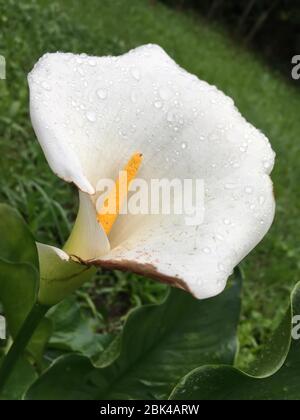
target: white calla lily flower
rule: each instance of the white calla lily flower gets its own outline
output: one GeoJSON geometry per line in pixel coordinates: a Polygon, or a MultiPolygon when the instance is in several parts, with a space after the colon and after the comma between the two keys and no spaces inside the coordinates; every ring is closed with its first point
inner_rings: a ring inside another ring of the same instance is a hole
{"type": "MultiPolygon", "coordinates": [[[[275,206],[270,175],[274,162],[274,154],[267,138],[243,118],[230,98],[214,87],[183,70],[157,45],[145,45],[118,57],[92,57],[67,53],[46,54],[38,62],[29,76],[31,118],[37,136],[52,170],[61,178],[76,185],[80,191],[80,209],[73,231],[62,254],[57,251],[54,255],[64,261],[75,257],[86,264],[131,271],[149,276],[187,290],[200,299],[215,296],[223,290],[234,267],[261,241],[273,221],[275,206]],[[203,224],[191,227],[185,223],[185,216],[141,215],[120,215],[108,235],[96,216],[96,187],[99,179],[107,178],[116,179],[118,172],[135,152],[143,153],[143,161],[138,174],[149,183],[153,178],[184,179],[203,179],[205,183],[205,214],[203,224]]],[[[47,300],[46,291],[42,300],[47,300]]]]}

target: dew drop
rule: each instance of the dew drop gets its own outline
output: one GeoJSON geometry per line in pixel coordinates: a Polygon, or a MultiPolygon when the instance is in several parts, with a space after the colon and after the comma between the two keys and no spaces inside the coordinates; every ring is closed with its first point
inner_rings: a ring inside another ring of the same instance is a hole
{"type": "Polygon", "coordinates": [[[264,196],[260,196],[259,199],[259,204],[262,205],[265,203],[265,197],[264,196]]]}
{"type": "Polygon", "coordinates": [[[249,186],[245,187],[245,192],[248,194],[252,194],[253,190],[253,188],[249,186]]]}
{"type": "Polygon", "coordinates": [[[138,81],[140,80],[140,73],[139,69],[135,68],[132,68],[131,70],[131,74],[134,79],[138,81]]]}
{"type": "Polygon", "coordinates": [[[94,122],[96,121],[96,116],[95,112],[92,111],[88,111],[86,114],[86,118],[89,120],[87,121],[94,122]]]}
{"type": "Polygon", "coordinates": [[[221,263],[219,263],[218,266],[218,271],[221,272],[225,272],[225,268],[223,264],[221,263]]]}
{"type": "Polygon", "coordinates": [[[236,188],[236,184],[232,183],[227,183],[223,186],[226,187],[224,188],[228,190],[236,188]]]}
{"type": "Polygon", "coordinates": [[[130,96],[132,102],[135,103],[136,103],[137,99],[135,92],[132,92],[130,96]]]}
{"type": "Polygon", "coordinates": [[[105,100],[107,97],[107,91],[104,89],[98,89],[97,91],[97,95],[101,100],[105,100]]]}
{"type": "Polygon", "coordinates": [[[206,247],[204,249],[203,247],[203,251],[205,254],[209,254],[211,252],[210,248],[206,247]]]}
{"type": "Polygon", "coordinates": [[[42,83],[43,90],[44,88],[45,90],[50,91],[51,89],[50,85],[46,82],[45,81],[43,82],[42,83]]]}
{"type": "Polygon", "coordinates": [[[84,73],[84,69],[81,67],[79,67],[78,69],[79,75],[80,73],[83,77],[84,73]]]}
{"type": "Polygon", "coordinates": [[[159,90],[159,94],[161,98],[161,99],[166,100],[168,99],[170,95],[168,89],[164,88],[160,88],[159,90]]]}
{"type": "Polygon", "coordinates": [[[224,220],[223,218],[223,223],[228,226],[229,224],[230,226],[230,220],[226,218],[224,220]]]}
{"type": "Polygon", "coordinates": [[[88,64],[91,66],[96,66],[96,60],[92,58],[93,59],[89,59],[88,62],[88,64]]]}
{"type": "Polygon", "coordinates": [[[126,138],[127,137],[127,133],[123,130],[119,130],[119,134],[123,137],[126,138]]]}
{"type": "Polygon", "coordinates": [[[223,288],[225,284],[225,280],[223,278],[219,278],[216,283],[217,283],[217,287],[218,286],[221,288],[223,288]]]}
{"type": "Polygon", "coordinates": [[[265,169],[269,169],[271,167],[271,163],[267,160],[264,160],[264,161],[263,165],[265,169]]]}
{"type": "Polygon", "coordinates": [[[136,130],[136,126],[137,125],[133,124],[131,126],[131,131],[133,134],[136,130]]]}
{"type": "Polygon", "coordinates": [[[181,147],[183,150],[187,148],[187,143],[183,142],[181,145],[181,147]]]}
{"type": "Polygon", "coordinates": [[[163,105],[161,101],[156,101],[154,104],[155,108],[160,109],[161,109],[163,105]]]}

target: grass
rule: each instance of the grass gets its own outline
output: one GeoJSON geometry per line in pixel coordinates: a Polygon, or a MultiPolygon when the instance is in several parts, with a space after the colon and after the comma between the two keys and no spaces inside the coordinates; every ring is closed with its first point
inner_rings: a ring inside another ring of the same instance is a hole
{"type": "MultiPolygon", "coordinates": [[[[8,202],[19,208],[28,221],[38,240],[58,245],[62,244],[68,233],[77,208],[77,198],[73,188],[59,180],[51,173],[34,136],[28,114],[28,96],[26,75],[40,55],[47,51],[61,50],[101,55],[122,53],[133,47],[145,43],[158,43],[186,69],[220,88],[233,97],[239,109],[249,121],[262,130],[270,139],[277,154],[277,160],[273,176],[277,207],[276,219],[270,233],[243,264],[246,274],[240,335],[242,347],[239,363],[242,367],[252,360],[257,351],[275,327],[285,308],[291,288],[299,279],[299,242],[300,220],[299,215],[300,145],[299,92],[287,84],[276,74],[251,53],[245,51],[231,41],[220,29],[208,25],[198,17],[182,14],[146,0],[91,0],[85,3],[74,0],[66,0],[54,3],[46,0],[19,2],[15,0],[0,0],[0,53],[7,58],[7,81],[0,81],[0,179],[0,201],[8,202]]],[[[92,295],[112,328],[117,327],[116,319],[130,307],[144,302],[155,301],[165,289],[152,281],[117,273],[110,276],[104,273],[98,276],[92,295]]]]}

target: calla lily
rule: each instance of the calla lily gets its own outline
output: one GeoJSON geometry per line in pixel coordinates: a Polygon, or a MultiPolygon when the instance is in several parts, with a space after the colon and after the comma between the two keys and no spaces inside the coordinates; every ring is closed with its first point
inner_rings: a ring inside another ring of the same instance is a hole
{"type": "Polygon", "coordinates": [[[43,245],[39,246],[42,271],[41,301],[53,303],[74,287],[72,278],[90,265],[136,272],[187,290],[200,299],[209,298],[222,292],[233,269],[263,238],[273,221],[275,206],[270,175],[274,162],[274,154],[266,136],[246,121],[237,110],[232,100],[219,90],[179,67],[158,45],[145,45],[118,57],[90,57],[84,54],[58,53],[44,55],[29,75],[31,119],[35,132],[52,170],[65,181],[74,183],[79,188],[80,204],[79,213],[70,237],[63,251],[43,245]],[[109,235],[99,222],[95,202],[97,181],[102,178],[116,179],[118,172],[135,152],[141,152],[144,158],[138,174],[147,181],[153,178],[203,179],[205,183],[205,221],[199,226],[188,226],[181,216],[119,215],[109,235]],[[65,267],[67,280],[63,280],[63,274],[57,276],[54,262],[65,267]],[[54,277],[61,278],[58,295],[51,290],[54,277]],[[48,255],[52,262],[47,269],[48,255]]]}

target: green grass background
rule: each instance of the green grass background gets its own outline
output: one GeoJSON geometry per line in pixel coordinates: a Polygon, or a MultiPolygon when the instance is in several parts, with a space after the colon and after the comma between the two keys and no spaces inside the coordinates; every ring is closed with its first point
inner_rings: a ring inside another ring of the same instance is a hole
{"type": "MultiPolygon", "coordinates": [[[[47,0],[34,1],[0,0],[0,53],[7,59],[7,80],[0,83],[0,200],[10,203],[21,211],[39,241],[60,245],[64,242],[72,225],[77,206],[76,190],[55,177],[50,171],[32,130],[28,113],[28,92],[26,76],[37,59],[47,51],[62,51],[83,52],[96,55],[119,54],[144,43],[159,43],[181,65],[204,80],[216,85],[233,98],[243,115],[268,136],[278,156],[273,174],[274,187],[277,204],[276,220],[269,234],[251,255],[242,263],[246,273],[244,289],[242,320],[240,329],[241,351],[239,363],[243,367],[254,358],[257,351],[275,327],[287,304],[289,290],[299,279],[299,233],[300,131],[300,94],[257,58],[234,43],[221,29],[205,23],[199,16],[185,15],[148,0],[63,0],[54,2],[47,0]]],[[[78,299],[99,314],[107,330],[113,330],[119,327],[118,319],[131,307],[142,303],[156,301],[164,292],[164,287],[150,280],[116,272],[111,275],[106,272],[98,275],[95,283],[84,287],[78,294],[78,299]]]]}

